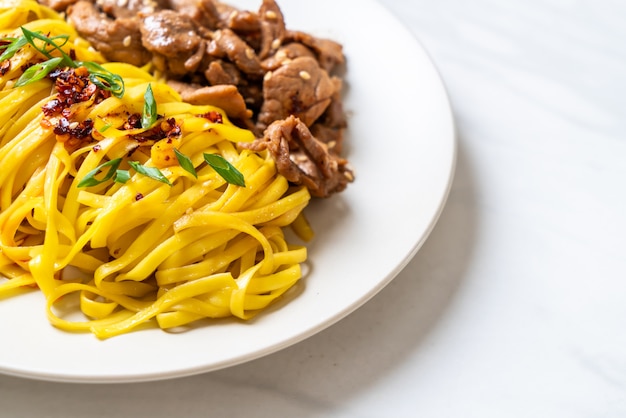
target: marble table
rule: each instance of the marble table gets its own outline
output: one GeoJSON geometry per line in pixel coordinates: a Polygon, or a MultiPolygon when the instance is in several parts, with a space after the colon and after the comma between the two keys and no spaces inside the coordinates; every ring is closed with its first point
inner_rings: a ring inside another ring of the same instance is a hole
{"type": "Polygon", "coordinates": [[[100,385],[51,383],[0,375],[0,417],[204,416],[237,417],[625,417],[626,409],[626,3],[614,0],[470,0],[380,0],[420,41],[431,56],[448,89],[458,128],[458,164],[448,203],[429,239],[403,271],[380,293],[354,313],[324,331],[289,348],[248,363],[202,375],[158,382],[100,385]]]}

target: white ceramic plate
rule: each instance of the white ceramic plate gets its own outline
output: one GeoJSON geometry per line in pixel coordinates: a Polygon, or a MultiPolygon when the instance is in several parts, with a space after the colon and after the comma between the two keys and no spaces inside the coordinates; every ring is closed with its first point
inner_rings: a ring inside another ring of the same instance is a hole
{"type": "MultiPolygon", "coordinates": [[[[309,248],[311,271],[301,285],[275,306],[249,323],[221,319],[181,334],[172,334],[157,330],[140,331],[103,341],[88,334],[65,333],[50,326],[45,316],[43,298],[36,292],[0,301],[0,372],[44,380],[80,382],[122,382],[156,380],[200,373],[230,366],[269,354],[309,337],[339,320],[360,306],[384,287],[406,264],[422,244],[439,216],[448,193],[455,161],[455,142],[453,121],[444,87],[428,56],[408,31],[376,1],[320,0],[309,2],[282,0],[281,5],[288,27],[307,31],[337,40],[344,44],[348,61],[346,108],[350,115],[346,153],[356,171],[356,181],[342,194],[310,205],[307,214],[318,236],[309,248]]],[[[231,2],[249,9],[256,9],[261,0],[231,2]]]]}

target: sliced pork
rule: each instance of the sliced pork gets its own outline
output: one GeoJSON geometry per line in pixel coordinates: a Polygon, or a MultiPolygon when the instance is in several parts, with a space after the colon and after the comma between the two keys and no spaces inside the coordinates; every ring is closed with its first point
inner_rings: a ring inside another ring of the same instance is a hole
{"type": "Polygon", "coordinates": [[[312,195],[318,197],[328,197],[333,194],[344,190],[349,182],[353,180],[353,173],[346,160],[330,152],[327,145],[313,136],[307,126],[300,120],[294,116],[290,116],[283,120],[279,120],[272,123],[266,130],[263,137],[252,143],[242,143],[242,147],[257,151],[268,150],[275,160],[278,171],[292,183],[306,186],[312,195]]]}
{"type": "Polygon", "coordinates": [[[152,54],[142,46],[142,36],[139,29],[139,21],[137,16],[126,18],[111,18],[103,13],[91,1],[81,0],[67,8],[67,19],[85,39],[89,41],[104,57],[111,61],[126,62],[138,66],[143,66],[152,59],[152,54]]]}
{"type": "Polygon", "coordinates": [[[184,101],[196,104],[211,104],[222,108],[234,123],[253,131],[259,139],[252,145],[256,149],[268,149],[277,162],[280,171],[293,183],[307,185],[315,196],[326,196],[344,189],[354,176],[346,161],[340,157],[347,121],[342,102],[342,73],[346,64],[342,44],[288,28],[285,17],[275,0],[262,0],[258,11],[241,10],[218,0],[38,0],[60,11],[66,11],[67,18],[84,37],[109,60],[126,62],[139,66],[151,63],[181,95],[184,101]]]}

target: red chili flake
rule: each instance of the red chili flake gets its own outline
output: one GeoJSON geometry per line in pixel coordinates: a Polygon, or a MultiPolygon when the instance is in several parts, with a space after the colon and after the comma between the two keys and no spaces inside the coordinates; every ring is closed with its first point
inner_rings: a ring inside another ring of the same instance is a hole
{"type": "MultiPolygon", "coordinates": [[[[180,136],[181,132],[181,129],[174,118],[168,118],[156,124],[151,128],[145,131],[132,135],[132,138],[139,142],[156,141],[167,138],[170,139],[180,136]]],[[[137,114],[134,114],[129,116],[128,120],[124,124],[123,129],[133,129],[141,127],[141,116],[137,114]]]]}
{"type": "Polygon", "coordinates": [[[98,152],[101,150],[101,146],[100,145],[96,145],[92,147],[92,150],[97,153],[98,152]]]}
{"type": "Polygon", "coordinates": [[[11,62],[8,60],[6,60],[1,63],[0,64],[0,75],[4,76],[9,71],[11,66],[11,62]]]}
{"type": "Polygon", "coordinates": [[[60,113],[62,109],[62,102],[58,99],[52,99],[42,106],[42,110],[45,116],[49,117],[54,115],[60,113]]]}
{"type": "Polygon", "coordinates": [[[49,76],[55,83],[55,88],[58,94],[59,100],[67,107],[75,103],[87,101],[93,99],[95,103],[99,103],[110,96],[110,92],[99,88],[89,80],[89,71],[84,67],[73,68],[67,67],[65,68],[58,68],[52,71],[49,76]]]}
{"type": "Polygon", "coordinates": [[[59,118],[58,124],[53,128],[53,132],[57,135],[70,135],[70,137],[80,140],[90,136],[92,132],[94,123],[92,119],[87,119],[81,122],[74,122],[70,123],[67,119],[62,117],[63,118],[59,118]]]}
{"type": "Polygon", "coordinates": [[[223,123],[223,118],[222,114],[216,111],[209,111],[209,112],[202,114],[196,116],[201,117],[209,120],[210,122],[215,123],[223,123]]]}
{"type": "Polygon", "coordinates": [[[89,142],[93,140],[92,135],[94,123],[89,119],[82,121],[73,121],[75,104],[83,102],[90,102],[99,103],[110,96],[111,92],[101,89],[89,80],[89,71],[84,67],[73,68],[68,67],[64,68],[57,68],[50,73],[49,78],[55,82],[56,97],[52,99],[42,106],[42,111],[45,117],[40,124],[45,128],[51,128],[57,136],[57,140],[65,143],[67,147],[71,148],[79,146],[84,142],[89,142]]]}
{"type": "Polygon", "coordinates": [[[138,201],[142,199],[144,198],[142,197],[144,197],[142,193],[137,193],[135,197],[135,200],[138,201]]]}
{"type": "Polygon", "coordinates": [[[124,130],[138,129],[141,128],[141,115],[137,113],[129,115],[129,116],[127,120],[124,124],[122,128],[124,130]]]}
{"type": "Polygon", "coordinates": [[[80,122],[78,126],[72,130],[72,135],[77,137],[81,139],[90,136],[93,130],[94,125],[94,121],[90,119],[83,120],[85,121],[80,122]]]}
{"type": "Polygon", "coordinates": [[[64,135],[69,134],[70,129],[69,127],[70,123],[69,122],[66,118],[62,117],[61,119],[60,117],[57,123],[55,127],[54,125],[53,132],[57,135],[64,135]]]}
{"type": "MultiPolygon", "coordinates": [[[[165,125],[167,128],[167,138],[171,139],[175,137],[177,137],[181,135],[181,130],[180,125],[177,124],[175,119],[173,118],[168,118],[166,122],[167,122],[167,125],[165,125]]],[[[164,124],[161,124],[163,129],[164,124]]]]}

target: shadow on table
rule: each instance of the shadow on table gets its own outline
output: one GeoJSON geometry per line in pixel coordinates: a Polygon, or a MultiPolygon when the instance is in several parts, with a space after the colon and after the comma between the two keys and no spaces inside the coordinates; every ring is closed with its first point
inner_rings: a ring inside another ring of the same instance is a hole
{"type": "MultiPolygon", "coordinates": [[[[460,142],[456,173],[450,196],[438,223],[421,249],[402,272],[381,292],[357,311],[328,329],[303,342],[274,354],[242,365],[202,375],[160,382],[111,385],[84,385],[35,382],[0,375],[0,402],[24,416],[76,417],[83,416],[235,416],[272,417],[316,415],[348,404],[387,376],[402,367],[408,356],[417,361],[449,310],[471,260],[478,222],[472,169],[460,142]]],[[[163,355],[184,355],[183,352],[163,355]]]]}

